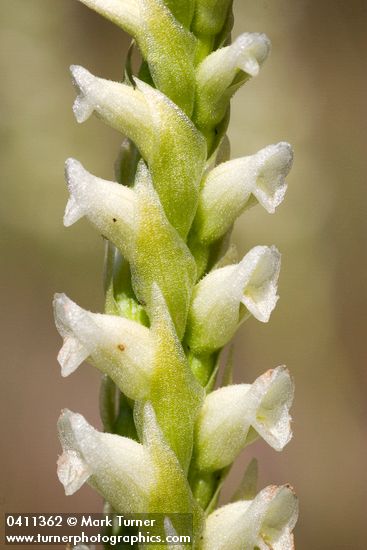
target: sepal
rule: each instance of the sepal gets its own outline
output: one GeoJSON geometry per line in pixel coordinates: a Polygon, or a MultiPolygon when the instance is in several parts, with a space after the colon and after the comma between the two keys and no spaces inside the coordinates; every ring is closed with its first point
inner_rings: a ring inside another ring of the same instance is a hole
{"type": "Polygon", "coordinates": [[[298,501],[292,488],[288,485],[282,486],[269,486],[264,489],[251,501],[241,501],[223,506],[208,516],[203,535],[202,550],[238,550],[258,548],[262,550],[294,550],[294,545],[292,532],[298,517],[298,501]]]}
{"type": "Polygon", "coordinates": [[[63,376],[67,376],[74,372],[85,359],[89,360],[91,364],[110,377],[127,396],[133,399],[142,399],[149,394],[152,366],[155,350],[154,339],[149,329],[133,321],[116,316],[92,313],[81,308],[64,294],[56,294],[54,300],[54,307],[56,327],[63,338],[64,343],[59,353],[58,358],[63,376]]]}
{"type": "Polygon", "coordinates": [[[212,271],[199,282],[194,289],[193,298],[189,314],[186,340],[191,349],[196,352],[213,351],[222,347],[232,338],[240,323],[251,314],[261,322],[267,322],[277,302],[277,284],[280,268],[280,253],[275,247],[257,246],[250,251],[238,264],[226,266],[212,271]]]}
{"type": "Polygon", "coordinates": [[[246,445],[250,443],[259,435],[271,446],[280,452],[292,437],[289,410],[293,400],[294,386],[288,371],[285,367],[278,367],[268,371],[257,379],[252,385],[242,384],[223,387],[207,395],[197,421],[195,440],[196,464],[201,471],[216,471],[230,465],[246,445]]]}
{"type": "Polygon", "coordinates": [[[202,185],[194,226],[202,243],[209,244],[219,239],[229,230],[236,219],[245,209],[258,203],[269,213],[274,213],[276,208],[283,201],[287,187],[285,179],[291,168],[293,157],[293,152],[291,146],[285,142],[268,146],[251,156],[231,160],[218,165],[205,176],[202,185]]]}

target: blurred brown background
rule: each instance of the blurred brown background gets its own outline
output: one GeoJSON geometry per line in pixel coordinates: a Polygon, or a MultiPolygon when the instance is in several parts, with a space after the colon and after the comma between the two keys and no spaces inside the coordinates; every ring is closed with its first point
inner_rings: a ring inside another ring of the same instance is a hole
{"type": "MultiPolygon", "coordinates": [[[[236,227],[234,237],[243,253],[256,244],[276,244],[283,254],[279,304],[268,326],[249,320],[236,338],[236,380],[250,382],[267,368],[286,363],[296,380],[296,400],[293,409],[295,438],[281,455],[260,442],[246,450],[230,478],[227,496],[248,460],[255,454],[259,457],[261,487],[271,483],[292,482],[300,498],[300,518],[296,531],[297,550],[366,550],[367,519],[367,415],[365,355],[367,297],[366,286],[366,84],[367,2],[362,0],[276,0],[236,0],[235,36],[244,31],[264,31],[272,38],[273,52],[258,78],[241,90],[233,102],[231,136],[234,156],[249,154],[270,143],[285,139],[294,145],[296,155],[286,200],[273,217],[258,208],[248,213],[236,227]]],[[[54,291],[64,291],[85,308],[101,310],[102,239],[83,221],[66,230],[61,223],[67,195],[63,179],[63,161],[68,156],[76,156],[93,173],[110,179],[121,136],[94,119],[78,127],[70,110],[74,95],[67,69],[71,63],[82,64],[98,75],[119,80],[128,41],[124,34],[74,0],[0,0],[1,112],[1,168],[2,174],[1,221],[2,268],[1,273],[2,439],[2,506],[5,511],[100,511],[100,499],[87,487],[67,499],[56,477],[55,464],[59,448],[55,425],[61,408],[68,407],[81,413],[98,426],[98,373],[84,365],[71,378],[61,379],[55,356],[61,343],[53,324],[51,301],[54,291]]]]}

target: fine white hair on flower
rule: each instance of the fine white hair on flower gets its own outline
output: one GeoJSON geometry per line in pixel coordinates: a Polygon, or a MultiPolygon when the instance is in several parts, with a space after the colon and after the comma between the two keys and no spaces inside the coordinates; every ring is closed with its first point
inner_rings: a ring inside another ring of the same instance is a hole
{"type": "Polygon", "coordinates": [[[230,265],[214,270],[207,275],[196,285],[189,315],[187,338],[188,345],[194,350],[199,352],[217,350],[229,342],[241,322],[251,314],[261,322],[267,322],[278,300],[277,291],[277,285],[280,269],[280,254],[276,247],[258,246],[250,250],[238,264],[230,265]]]}
{"type": "Polygon", "coordinates": [[[218,239],[227,232],[240,214],[246,209],[258,203],[269,213],[274,213],[276,208],[283,201],[287,187],[285,179],[291,168],[293,157],[292,147],[286,141],[264,147],[255,154],[221,163],[208,173],[203,180],[195,222],[195,228],[198,232],[200,240],[205,243],[210,243],[218,239]]]}
{"type": "Polygon", "coordinates": [[[88,479],[90,484],[113,506],[116,511],[132,513],[142,513],[146,512],[151,492],[155,488],[157,481],[156,467],[147,448],[131,439],[108,433],[102,433],[94,429],[85,419],[82,415],[64,409],[61,414],[58,423],[59,436],[64,453],[58,459],[58,476],[65,489],[66,494],[73,494],[88,479]]]}
{"type": "Polygon", "coordinates": [[[294,544],[292,532],[298,517],[298,501],[292,488],[288,485],[282,486],[269,486],[264,489],[251,501],[240,501],[223,506],[208,516],[204,530],[202,542],[202,550],[238,550],[258,548],[262,550],[294,550],[294,544]]]}
{"type": "Polygon", "coordinates": [[[291,422],[289,411],[294,395],[294,385],[289,373],[283,365],[261,375],[252,385],[246,384],[231,385],[220,388],[207,396],[198,418],[196,430],[196,460],[199,468],[204,471],[213,471],[221,469],[231,464],[246,445],[250,443],[260,435],[265,441],[277,451],[281,451],[292,437],[291,422]]]}
{"type": "Polygon", "coordinates": [[[125,394],[134,399],[143,399],[149,392],[151,372],[155,348],[154,339],[149,329],[136,322],[117,316],[93,313],[81,308],[64,294],[56,294],[54,300],[54,307],[56,327],[63,338],[64,342],[58,356],[58,360],[61,366],[63,376],[67,376],[76,370],[81,363],[86,359],[94,366],[109,376],[125,394]]]}

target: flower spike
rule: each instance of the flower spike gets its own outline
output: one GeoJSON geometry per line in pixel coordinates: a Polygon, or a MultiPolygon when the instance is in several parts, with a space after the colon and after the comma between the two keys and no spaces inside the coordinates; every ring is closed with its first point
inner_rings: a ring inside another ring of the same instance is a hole
{"type": "MultiPolygon", "coordinates": [[[[69,376],[85,359],[103,373],[100,397],[100,411],[104,433],[95,430],[81,415],[64,409],[57,424],[63,452],[58,462],[58,477],[70,495],[87,482],[105,498],[105,513],[162,514],[166,538],[180,539],[166,542],[171,550],[186,547],[180,538],[188,527],[175,514],[186,514],[192,526],[191,550],[293,550],[292,530],[297,516],[297,502],[291,488],[270,486],[257,494],[257,465],[252,461],[230,504],[214,511],[226,476],[240,451],[260,436],[274,449],[280,452],[292,437],[289,409],[293,398],[293,382],[285,366],[270,370],[250,384],[232,384],[233,353],[229,351],[220,389],[215,389],[223,358],[223,349],[243,321],[252,316],[265,324],[276,306],[281,253],[273,246],[255,246],[241,260],[229,238],[237,217],[257,203],[272,214],[284,198],[293,152],[286,141],[271,145],[249,156],[230,160],[230,144],[226,133],[230,116],[230,100],[240,86],[257,74],[270,51],[270,42],[264,33],[244,33],[231,43],[233,21],[232,0],[80,0],[133,36],[120,83],[97,77],[81,66],[70,67],[77,94],[73,107],[75,118],[81,124],[93,114],[124,136],[115,168],[116,181],[108,181],[90,174],[76,159],[67,159],[65,173],[70,195],[63,222],[68,227],[84,216],[98,229],[106,244],[104,279],[105,304],[103,315],[84,310],[63,294],[54,295],[55,324],[64,342],[58,356],[62,376],[69,376]],[[137,47],[142,57],[137,75],[133,69],[137,47]]],[[[125,531],[115,526],[105,534],[124,535],[125,531]]],[[[74,550],[89,550],[82,542],[74,550]]]]}

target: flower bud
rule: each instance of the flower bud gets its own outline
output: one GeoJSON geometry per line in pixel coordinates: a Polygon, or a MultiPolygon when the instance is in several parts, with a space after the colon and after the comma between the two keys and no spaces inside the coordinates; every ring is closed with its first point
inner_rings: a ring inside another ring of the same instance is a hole
{"type": "Polygon", "coordinates": [[[230,465],[246,445],[251,442],[259,435],[271,446],[277,451],[281,451],[291,438],[291,433],[289,409],[293,401],[294,387],[288,371],[284,366],[268,371],[257,379],[252,385],[242,384],[223,387],[207,395],[197,421],[195,442],[196,454],[196,463],[201,471],[215,471],[230,465]]]}
{"type": "Polygon", "coordinates": [[[260,67],[270,52],[270,42],[266,34],[254,33],[243,33],[230,45],[216,50],[202,61],[197,70],[197,101],[195,107],[194,118],[199,128],[214,128],[224,117],[228,107],[230,98],[245,81],[258,74],[260,67]]]}
{"type": "Polygon", "coordinates": [[[151,493],[154,489],[157,482],[157,474],[155,465],[146,447],[130,439],[113,434],[99,432],[89,425],[82,415],[64,409],[58,421],[59,436],[63,448],[63,452],[58,461],[58,476],[65,489],[67,495],[73,494],[77,490],[87,481],[110,503],[117,512],[124,513],[146,513],[151,493]]]}
{"type": "Polygon", "coordinates": [[[217,240],[227,232],[240,214],[247,208],[257,203],[261,204],[267,212],[274,213],[276,208],[283,200],[287,187],[285,179],[291,168],[293,156],[292,148],[288,143],[280,142],[280,143],[266,147],[254,155],[233,160],[220,164],[208,173],[204,179],[199,198],[198,208],[195,220],[195,227],[202,243],[209,244],[217,240]]]}
{"type": "Polygon", "coordinates": [[[241,501],[223,506],[208,516],[204,530],[202,550],[238,550],[258,548],[262,550],[293,550],[294,546],[292,533],[298,516],[298,502],[292,488],[288,485],[282,486],[269,486],[264,489],[251,501],[241,501]]]}
{"type": "Polygon", "coordinates": [[[107,375],[113,380],[123,393],[133,399],[141,399],[147,396],[149,392],[152,364],[155,351],[154,339],[150,330],[136,322],[116,316],[92,313],[81,308],[64,294],[56,294],[54,300],[54,306],[56,327],[65,341],[59,353],[58,360],[61,366],[63,376],[67,376],[76,370],[81,363],[86,359],[94,366],[107,375]]]}
{"type": "Polygon", "coordinates": [[[103,120],[132,139],[147,162],[152,175],[153,183],[169,221],[177,230],[181,236],[186,237],[192,223],[196,211],[200,184],[206,158],[206,146],[204,138],[185,114],[161,92],[136,79],[137,88],[95,77],[81,67],[72,66],[71,70],[76,84],[80,91],[74,105],[74,111],[78,121],[85,121],[94,110],[103,120]]]}
{"type": "Polygon", "coordinates": [[[222,347],[231,339],[240,323],[251,314],[261,322],[267,322],[277,302],[277,284],[280,268],[280,252],[274,247],[256,246],[238,264],[226,266],[212,271],[199,282],[194,289],[193,298],[189,314],[186,339],[189,346],[192,350],[199,353],[213,351],[222,347]]]}

